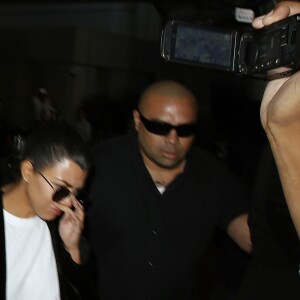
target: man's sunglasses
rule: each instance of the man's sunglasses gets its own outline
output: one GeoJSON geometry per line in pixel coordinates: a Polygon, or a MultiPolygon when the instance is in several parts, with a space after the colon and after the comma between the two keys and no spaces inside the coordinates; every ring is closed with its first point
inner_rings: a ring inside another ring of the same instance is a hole
{"type": "Polygon", "coordinates": [[[168,135],[172,129],[175,129],[179,137],[186,137],[194,135],[197,131],[198,127],[197,123],[191,123],[183,124],[176,126],[173,125],[165,122],[157,121],[153,121],[146,118],[139,112],[140,118],[141,121],[147,130],[148,131],[154,134],[164,136],[168,135]]]}
{"type": "Polygon", "coordinates": [[[60,186],[57,190],[50,182],[41,172],[37,171],[40,176],[44,179],[55,192],[54,193],[52,196],[52,200],[56,202],[60,201],[70,196],[70,195],[74,195],[75,198],[84,206],[86,206],[88,203],[88,196],[85,190],[79,189],[74,192],[72,192],[67,188],[63,186],[60,186]]]}

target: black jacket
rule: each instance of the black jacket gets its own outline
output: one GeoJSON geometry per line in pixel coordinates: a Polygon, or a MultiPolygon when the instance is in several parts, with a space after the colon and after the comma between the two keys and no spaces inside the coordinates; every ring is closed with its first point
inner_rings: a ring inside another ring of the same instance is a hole
{"type": "Polygon", "coordinates": [[[106,142],[94,148],[94,160],[95,170],[91,190],[92,207],[87,212],[90,244],[95,254],[98,276],[98,293],[103,300],[127,299],[132,300],[185,300],[198,299],[195,294],[197,289],[204,285],[199,279],[202,273],[201,261],[217,227],[225,229],[234,218],[245,211],[243,193],[237,179],[224,164],[208,153],[199,149],[192,148],[187,156],[185,171],[176,178],[167,188],[163,195],[160,194],[143,162],[135,135],[126,135],[106,142]]]}

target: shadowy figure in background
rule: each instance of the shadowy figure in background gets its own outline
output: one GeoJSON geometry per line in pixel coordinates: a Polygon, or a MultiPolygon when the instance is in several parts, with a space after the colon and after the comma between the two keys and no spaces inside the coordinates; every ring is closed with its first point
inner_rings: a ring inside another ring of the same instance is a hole
{"type": "Polygon", "coordinates": [[[32,98],[34,106],[35,116],[35,122],[38,123],[45,123],[53,121],[57,121],[62,120],[62,117],[57,107],[56,107],[52,98],[49,94],[47,90],[44,88],[39,88],[36,94],[32,98]]]}
{"type": "Polygon", "coordinates": [[[75,128],[81,136],[83,140],[87,143],[88,143],[91,141],[92,137],[92,129],[91,125],[87,119],[87,115],[86,111],[84,107],[80,107],[77,109],[76,116],[75,128]]]}
{"type": "Polygon", "coordinates": [[[289,300],[295,300],[299,298],[300,292],[300,280],[298,271],[300,247],[298,236],[293,223],[285,200],[273,155],[269,143],[264,148],[261,155],[260,163],[256,177],[251,204],[249,212],[249,223],[253,247],[251,257],[236,300],[278,300],[284,299],[289,300]]]}
{"type": "MultiPolygon", "coordinates": [[[[212,84],[212,89],[210,101],[211,105],[211,115],[216,127],[214,138],[211,142],[209,149],[219,158],[225,161],[231,170],[239,177],[245,188],[249,196],[247,206],[250,206],[254,182],[256,178],[256,172],[262,147],[266,141],[265,133],[261,127],[259,117],[260,102],[249,98],[245,91],[245,78],[238,77],[233,74],[221,73],[215,72],[212,84]]],[[[233,299],[240,285],[246,269],[250,256],[239,248],[228,236],[220,231],[215,247],[222,250],[217,254],[218,261],[216,269],[216,283],[213,289],[212,294],[214,300],[220,299],[225,300],[233,299]]]]}
{"type": "Polygon", "coordinates": [[[131,108],[129,112],[130,103],[128,106],[128,103],[132,102],[127,99],[116,99],[106,94],[101,94],[95,95],[83,100],[85,112],[86,112],[88,122],[89,122],[93,130],[92,140],[91,140],[90,144],[94,144],[100,141],[106,140],[121,134],[127,132],[129,124],[128,123],[128,119],[131,118],[131,108]]]}
{"type": "Polygon", "coordinates": [[[46,100],[47,94],[48,94],[46,89],[42,88],[38,88],[38,89],[35,95],[33,95],[32,100],[34,107],[34,113],[35,121],[36,123],[40,123],[42,119],[42,112],[44,108],[44,104],[46,100]]]}

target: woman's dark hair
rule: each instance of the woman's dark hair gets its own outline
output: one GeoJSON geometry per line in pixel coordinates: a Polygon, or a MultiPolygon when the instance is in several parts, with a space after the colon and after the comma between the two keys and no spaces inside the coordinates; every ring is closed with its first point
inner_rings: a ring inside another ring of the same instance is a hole
{"type": "Polygon", "coordinates": [[[20,161],[27,160],[31,161],[37,170],[42,170],[66,159],[68,159],[76,163],[84,170],[88,170],[90,167],[90,158],[87,146],[78,133],[70,126],[63,122],[51,122],[41,126],[36,130],[33,131],[25,140],[24,147],[20,156],[20,161]]]}
{"type": "Polygon", "coordinates": [[[7,166],[1,173],[1,185],[9,184],[17,181],[21,178],[20,167],[20,163],[24,160],[28,160],[32,162],[36,170],[41,171],[46,168],[52,166],[58,162],[68,159],[76,163],[81,168],[84,170],[89,170],[91,166],[91,162],[89,150],[86,144],[82,139],[78,132],[64,122],[58,121],[43,124],[36,129],[18,136],[18,149],[12,152],[12,157],[9,158],[7,166]]]}

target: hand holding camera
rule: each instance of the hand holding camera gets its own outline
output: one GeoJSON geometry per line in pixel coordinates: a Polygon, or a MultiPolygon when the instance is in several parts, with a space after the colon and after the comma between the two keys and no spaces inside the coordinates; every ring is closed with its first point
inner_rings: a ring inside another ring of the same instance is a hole
{"type": "Polygon", "coordinates": [[[291,15],[287,18],[279,18],[288,15],[283,12],[275,19],[271,20],[266,17],[269,23],[262,24],[262,18],[258,18],[255,22],[260,29],[244,32],[209,26],[189,24],[172,20],[167,23],[162,33],[161,44],[161,55],[167,61],[196,65],[209,68],[270,80],[276,79],[289,76],[300,68],[300,14],[296,15],[291,15]]]}

